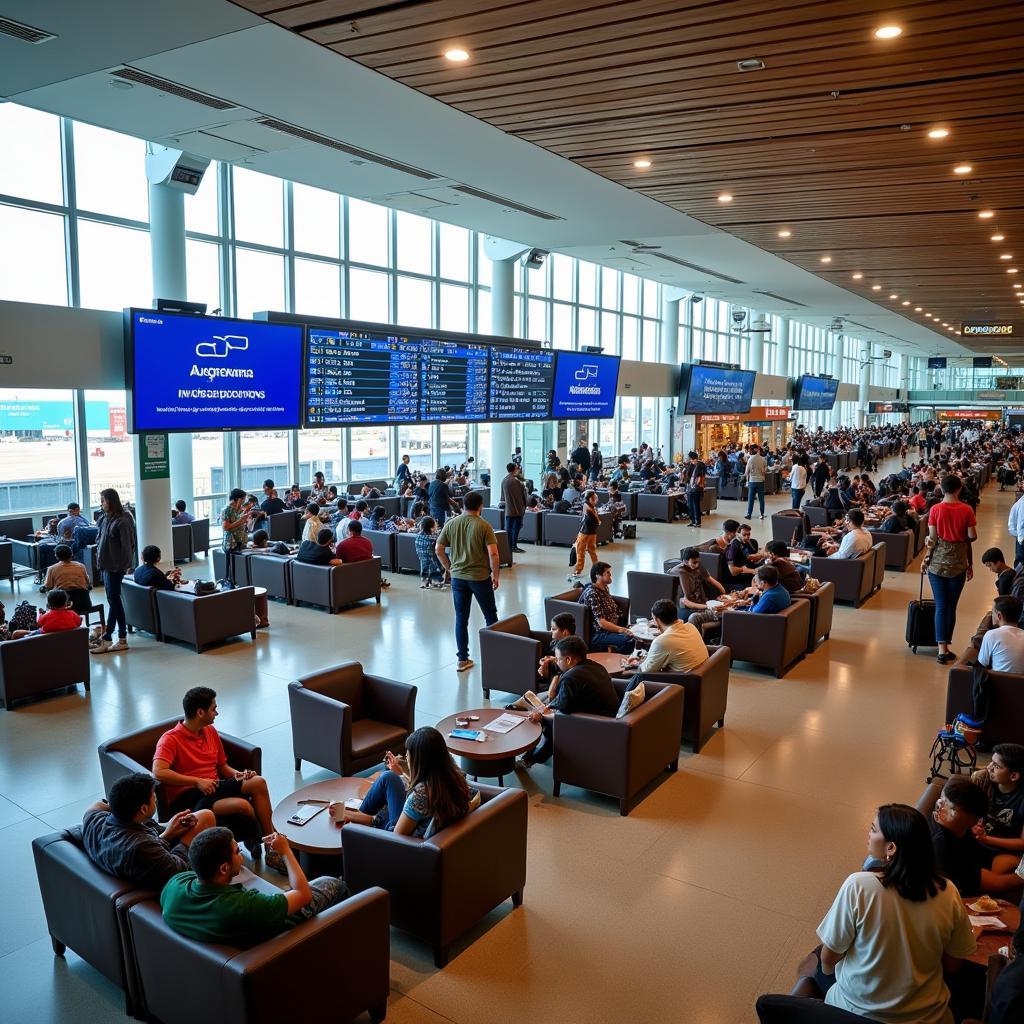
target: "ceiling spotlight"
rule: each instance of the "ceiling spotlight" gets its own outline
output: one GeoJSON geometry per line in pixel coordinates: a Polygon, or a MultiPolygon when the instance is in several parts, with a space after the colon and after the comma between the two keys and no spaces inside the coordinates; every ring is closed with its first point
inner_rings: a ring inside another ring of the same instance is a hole
{"type": "Polygon", "coordinates": [[[875,38],[885,40],[896,38],[902,34],[903,30],[899,25],[892,24],[890,25],[884,25],[876,29],[873,34],[875,38]]]}
{"type": "Polygon", "coordinates": [[[820,262],[824,264],[832,263],[832,256],[822,256],[820,262]]]}
{"type": "Polygon", "coordinates": [[[927,134],[930,139],[942,139],[948,137],[950,133],[948,129],[939,127],[929,130],[927,134]]]}
{"type": "Polygon", "coordinates": [[[922,307],[915,307],[915,312],[919,312],[918,313],[922,312],[922,307]]]}
{"type": "Polygon", "coordinates": [[[978,213],[978,218],[984,220],[991,219],[994,215],[994,211],[990,210],[983,210],[978,213]]]}
{"type": "Polygon", "coordinates": [[[893,293],[889,295],[890,300],[895,300],[899,298],[899,297],[898,293],[893,293]]]}
{"type": "Polygon", "coordinates": [[[719,194],[717,198],[720,203],[730,203],[733,199],[733,195],[727,192],[719,194]]]}
{"type": "Polygon", "coordinates": [[[950,326],[947,324],[949,323],[944,322],[942,322],[941,326],[946,327],[950,326]]]}
{"type": "Polygon", "coordinates": [[[876,291],[880,291],[882,289],[882,285],[876,284],[872,286],[872,290],[876,291]]]}
{"type": "Polygon", "coordinates": [[[863,278],[863,274],[859,272],[857,272],[852,275],[852,279],[856,280],[860,280],[863,278]]]}
{"type": "Polygon", "coordinates": [[[1007,273],[1010,274],[1014,274],[1018,273],[1018,269],[1015,267],[1010,267],[1012,268],[1007,268],[1007,273]]]}
{"type": "Polygon", "coordinates": [[[444,58],[455,63],[460,63],[468,61],[470,56],[468,51],[459,47],[455,47],[444,51],[444,58]]]}
{"type": "Polygon", "coordinates": [[[1000,255],[1000,259],[1003,260],[1008,260],[1012,259],[1012,254],[1008,253],[1005,253],[1000,255]]]}
{"type": "Polygon", "coordinates": [[[634,161],[633,166],[638,169],[646,169],[651,167],[652,163],[650,159],[645,158],[641,158],[634,161]]]}
{"type": "Polygon", "coordinates": [[[902,303],[903,306],[910,306],[910,301],[905,299],[902,303]]]}
{"type": "Polygon", "coordinates": [[[1020,289],[1024,286],[1020,283],[1015,283],[1013,286],[1014,289],[1020,289]]]}
{"type": "Polygon", "coordinates": [[[785,239],[791,237],[791,231],[788,229],[783,229],[778,232],[778,237],[785,239]]]}
{"type": "Polygon", "coordinates": [[[971,165],[965,163],[957,165],[953,168],[953,173],[960,175],[965,175],[971,173],[973,169],[971,165]]]}
{"type": "Polygon", "coordinates": [[[991,241],[996,242],[1000,242],[1004,240],[1005,236],[1001,233],[996,233],[991,236],[991,241]]]}

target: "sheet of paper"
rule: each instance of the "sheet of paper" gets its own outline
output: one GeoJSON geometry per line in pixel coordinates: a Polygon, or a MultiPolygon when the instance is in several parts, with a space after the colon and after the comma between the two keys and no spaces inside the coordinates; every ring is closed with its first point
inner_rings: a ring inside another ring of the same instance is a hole
{"type": "Polygon", "coordinates": [[[981,928],[996,928],[1000,929],[1007,927],[999,918],[988,916],[983,916],[969,915],[969,921],[972,927],[981,928]]]}
{"type": "Polygon", "coordinates": [[[484,726],[484,730],[498,734],[504,734],[509,732],[520,724],[524,719],[519,716],[506,713],[493,720],[484,726]]]}

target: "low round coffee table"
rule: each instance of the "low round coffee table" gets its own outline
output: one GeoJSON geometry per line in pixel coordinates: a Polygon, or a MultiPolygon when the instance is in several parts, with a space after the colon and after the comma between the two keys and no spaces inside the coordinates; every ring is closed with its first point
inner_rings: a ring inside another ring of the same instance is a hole
{"type": "Polygon", "coordinates": [[[285,836],[294,850],[315,857],[341,858],[343,828],[332,820],[326,808],[303,826],[291,824],[287,821],[300,807],[300,800],[312,800],[343,801],[365,795],[372,783],[367,778],[337,778],[308,785],[286,797],[272,810],[272,821],[275,831],[285,836]]]}
{"type": "Polygon", "coordinates": [[[464,711],[447,717],[438,722],[436,727],[445,738],[446,745],[451,753],[460,757],[463,769],[475,779],[481,776],[488,778],[497,777],[499,785],[503,785],[504,775],[513,773],[515,757],[533,748],[541,738],[541,724],[529,721],[525,712],[508,712],[523,717],[524,721],[506,734],[488,733],[485,741],[462,740],[449,736],[450,732],[456,728],[482,729],[488,723],[506,712],[502,709],[486,708],[464,711]],[[479,716],[479,720],[471,722],[468,726],[458,726],[455,719],[468,716],[479,716]]]}
{"type": "Polygon", "coordinates": [[[587,659],[603,666],[611,676],[631,675],[641,669],[635,668],[622,669],[621,664],[625,657],[623,654],[613,653],[588,653],[587,659]]]}

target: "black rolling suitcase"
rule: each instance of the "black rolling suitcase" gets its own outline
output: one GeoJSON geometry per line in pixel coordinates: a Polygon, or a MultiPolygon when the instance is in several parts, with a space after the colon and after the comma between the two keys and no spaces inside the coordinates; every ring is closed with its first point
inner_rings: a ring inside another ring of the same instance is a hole
{"type": "Polygon", "coordinates": [[[935,608],[935,601],[923,599],[924,574],[922,572],[919,600],[909,602],[908,609],[906,631],[906,642],[913,652],[917,652],[918,647],[937,647],[934,622],[935,608]]]}

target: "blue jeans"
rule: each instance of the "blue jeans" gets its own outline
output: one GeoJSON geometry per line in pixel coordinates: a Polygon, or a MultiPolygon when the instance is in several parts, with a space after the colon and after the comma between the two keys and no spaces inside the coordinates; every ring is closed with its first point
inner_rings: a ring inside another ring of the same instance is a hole
{"type": "Polygon", "coordinates": [[[444,523],[446,518],[447,510],[442,508],[430,508],[429,511],[430,516],[435,520],[439,532],[444,523]]]}
{"type": "Polygon", "coordinates": [[[799,509],[803,500],[806,488],[802,488],[800,489],[791,489],[791,505],[792,509],[799,509]]]}
{"type": "Polygon", "coordinates": [[[124,574],[103,570],[102,575],[108,609],[104,639],[112,639],[115,627],[117,627],[119,638],[124,639],[127,634],[127,629],[125,612],[121,594],[124,574]]]}
{"type": "Polygon", "coordinates": [[[635,641],[633,637],[626,634],[612,632],[601,630],[594,630],[591,635],[590,649],[595,652],[606,651],[610,646],[615,653],[626,654],[632,653],[635,648],[635,641]]]}
{"type": "Polygon", "coordinates": [[[966,572],[954,577],[940,576],[929,571],[928,575],[935,603],[935,642],[947,644],[951,643],[956,621],[956,608],[966,581],[966,572]]]}
{"type": "Polygon", "coordinates": [[[468,629],[472,600],[474,596],[484,616],[486,625],[490,626],[497,621],[497,615],[493,588],[490,578],[478,581],[461,579],[453,577],[451,583],[456,622],[455,627],[458,661],[466,661],[469,657],[469,642],[468,629]]]}
{"type": "Polygon", "coordinates": [[[400,775],[389,770],[384,772],[374,781],[359,807],[360,812],[374,816],[383,809],[387,808],[387,816],[384,826],[386,830],[393,831],[403,810],[407,796],[405,785],[400,775]]]}
{"type": "Polygon", "coordinates": [[[444,577],[444,571],[435,555],[432,554],[427,557],[419,556],[421,580],[426,580],[435,579],[443,581],[444,577]]]}
{"type": "Polygon", "coordinates": [[[523,523],[523,516],[512,516],[506,515],[505,520],[505,528],[507,532],[510,547],[514,549],[518,546],[518,541],[523,523]]]}
{"type": "Polygon", "coordinates": [[[763,481],[759,482],[747,482],[748,495],[748,503],[746,516],[749,518],[752,513],[754,505],[755,497],[759,500],[759,511],[763,517],[765,510],[765,502],[764,498],[765,484],[763,481]]]}
{"type": "Polygon", "coordinates": [[[687,491],[686,499],[688,515],[695,526],[701,526],[701,510],[703,495],[703,488],[694,488],[687,491]]]}

